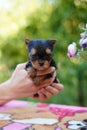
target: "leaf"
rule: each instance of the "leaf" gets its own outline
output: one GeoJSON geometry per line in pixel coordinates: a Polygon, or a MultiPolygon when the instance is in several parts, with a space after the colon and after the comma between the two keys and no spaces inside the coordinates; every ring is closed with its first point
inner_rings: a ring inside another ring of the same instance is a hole
{"type": "Polygon", "coordinates": [[[76,56],[71,58],[70,57],[71,62],[75,64],[79,64],[80,62],[80,58],[76,56]]]}
{"type": "Polygon", "coordinates": [[[79,53],[80,57],[87,61],[87,51],[80,51],[79,53]]]}

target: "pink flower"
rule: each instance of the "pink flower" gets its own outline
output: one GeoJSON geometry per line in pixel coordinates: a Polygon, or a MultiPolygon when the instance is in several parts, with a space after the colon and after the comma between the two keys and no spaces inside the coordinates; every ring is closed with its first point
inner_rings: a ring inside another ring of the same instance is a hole
{"type": "Polygon", "coordinates": [[[74,42],[68,46],[68,52],[67,53],[68,57],[74,57],[76,53],[77,49],[76,48],[76,43],[74,42]]]}

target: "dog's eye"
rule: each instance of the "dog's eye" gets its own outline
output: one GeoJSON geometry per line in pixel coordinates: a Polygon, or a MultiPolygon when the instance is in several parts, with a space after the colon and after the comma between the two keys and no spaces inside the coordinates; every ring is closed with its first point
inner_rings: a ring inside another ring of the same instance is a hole
{"type": "Polygon", "coordinates": [[[51,60],[52,56],[53,55],[48,54],[50,55],[48,55],[44,58],[46,58],[46,60],[51,60]]]}
{"type": "Polygon", "coordinates": [[[37,59],[35,55],[31,55],[33,56],[30,56],[30,59],[33,61],[37,59]]]}

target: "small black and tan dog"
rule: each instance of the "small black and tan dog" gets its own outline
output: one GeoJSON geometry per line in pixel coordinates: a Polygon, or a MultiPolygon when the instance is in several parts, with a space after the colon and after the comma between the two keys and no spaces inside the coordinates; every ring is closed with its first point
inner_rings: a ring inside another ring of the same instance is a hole
{"type": "MultiPolygon", "coordinates": [[[[28,72],[29,77],[32,79],[35,84],[36,85],[38,86],[44,79],[49,78],[53,76],[53,73],[49,74],[47,74],[44,76],[40,76],[38,77],[36,76],[37,70],[45,70],[52,66],[54,66],[56,69],[56,65],[53,59],[52,60],[53,54],[53,47],[56,41],[57,40],[33,40],[25,39],[25,42],[27,46],[29,55],[29,59],[28,63],[27,63],[25,68],[28,72]]],[[[55,78],[54,82],[58,82],[57,78],[55,76],[55,78]]]]}

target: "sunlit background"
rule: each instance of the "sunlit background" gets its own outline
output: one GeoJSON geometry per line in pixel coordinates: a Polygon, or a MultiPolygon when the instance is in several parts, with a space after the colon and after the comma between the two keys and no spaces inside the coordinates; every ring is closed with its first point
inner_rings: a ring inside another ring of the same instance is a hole
{"type": "MultiPolygon", "coordinates": [[[[81,28],[87,23],[87,0],[65,0],[67,1],[61,0],[0,0],[0,82],[2,82],[8,79],[11,75],[13,71],[18,63],[26,62],[28,58],[26,47],[24,41],[25,38],[34,39],[57,39],[57,42],[54,49],[54,58],[57,64],[58,68],[57,75],[61,82],[62,83],[63,83],[65,87],[64,91],[63,91],[56,96],[53,97],[46,102],[48,102],[60,104],[79,105],[86,106],[87,104],[87,62],[81,60],[78,64],[74,64],[68,59],[67,54],[67,47],[72,41],[76,41],[79,44],[80,34],[82,32],[81,28]]],[[[30,98],[26,98],[23,100],[31,100],[30,98]]]]}

